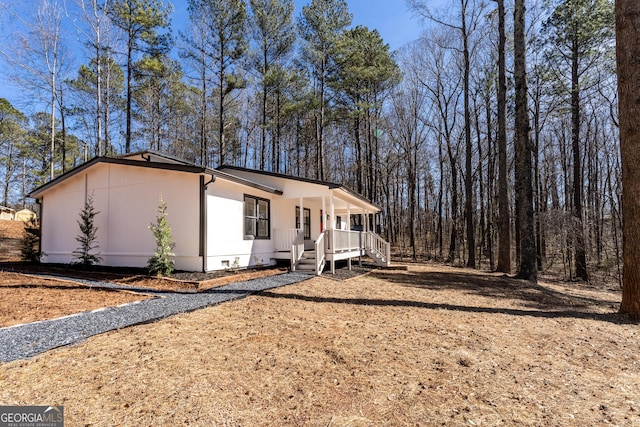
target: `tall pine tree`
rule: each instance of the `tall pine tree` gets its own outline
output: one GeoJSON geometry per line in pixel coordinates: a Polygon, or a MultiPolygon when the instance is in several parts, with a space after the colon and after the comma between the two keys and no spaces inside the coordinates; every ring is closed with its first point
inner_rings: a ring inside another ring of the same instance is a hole
{"type": "Polygon", "coordinates": [[[169,51],[171,43],[171,37],[167,30],[170,24],[169,16],[172,11],[172,5],[166,6],[160,0],[118,0],[114,3],[109,5],[108,12],[113,24],[121,30],[125,36],[126,50],[124,54],[126,58],[126,117],[125,152],[131,152],[132,131],[132,111],[134,75],[140,65],[147,64],[146,60],[137,65],[137,58],[142,54],[152,57],[164,54],[169,51]]]}
{"type": "Polygon", "coordinates": [[[537,266],[534,221],[533,188],[532,179],[533,170],[532,166],[532,144],[530,133],[526,71],[525,0],[516,0],[514,7],[514,72],[515,94],[515,175],[516,211],[519,234],[520,258],[518,262],[518,272],[517,277],[525,279],[533,282],[537,282],[537,266]]]}
{"type": "Polygon", "coordinates": [[[261,107],[260,130],[261,128],[260,144],[259,168],[264,170],[267,163],[266,154],[268,130],[275,128],[275,132],[270,132],[271,150],[271,171],[279,172],[280,165],[280,134],[277,122],[272,127],[271,116],[276,119],[279,114],[278,101],[287,79],[286,62],[292,50],[295,39],[295,29],[293,23],[293,11],[295,6],[292,0],[250,0],[252,15],[252,29],[256,51],[252,59],[252,64],[259,77],[261,107]],[[269,103],[270,99],[275,108],[269,109],[269,103]],[[269,114],[269,110],[274,112],[269,114]]]}
{"type": "Polygon", "coordinates": [[[351,23],[352,17],[345,0],[312,0],[311,4],[303,7],[301,18],[298,25],[303,42],[302,60],[308,68],[313,79],[313,87],[314,99],[313,103],[316,107],[314,113],[316,150],[315,155],[315,178],[323,180],[325,176],[325,150],[324,145],[328,98],[328,78],[332,68],[332,60],[331,53],[341,34],[351,23]]]}
{"type": "Polygon", "coordinates": [[[621,149],[623,194],[624,267],[622,297],[620,312],[631,316],[636,319],[640,318],[640,252],[640,167],[640,124],[637,119],[640,115],[640,53],[640,3],[636,0],[616,0],[616,43],[619,103],[620,131],[620,145],[621,149]]]}
{"type": "Polygon", "coordinates": [[[582,150],[580,146],[585,145],[580,131],[582,125],[581,94],[589,84],[589,70],[599,57],[606,54],[605,46],[613,37],[613,6],[609,0],[563,0],[544,25],[551,43],[549,58],[558,70],[566,76],[560,76],[571,83],[561,85],[570,89],[568,95],[571,112],[571,140],[573,167],[573,200],[574,233],[575,276],[584,280],[588,280],[584,231],[582,150]]]}

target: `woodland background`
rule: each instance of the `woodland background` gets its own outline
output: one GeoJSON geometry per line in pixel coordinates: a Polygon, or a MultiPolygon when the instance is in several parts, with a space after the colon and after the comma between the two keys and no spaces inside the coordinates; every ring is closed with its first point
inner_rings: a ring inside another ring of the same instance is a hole
{"type": "MultiPolygon", "coordinates": [[[[0,52],[14,84],[39,107],[35,113],[19,111],[10,100],[0,99],[0,204],[14,207],[33,206],[27,192],[90,158],[150,148],[210,167],[229,164],[342,183],[356,190],[384,208],[378,220],[383,234],[404,259],[432,259],[508,272],[520,262],[520,236],[516,210],[515,140],[514,5],[509,1],[454,0],[447,8],[433,8],[427,0],[410,0],[398,7],[410,7],[426,29],[420,38],[393,52],[376,31],[354,23],[345,0],[311,0],[296,17],[292,0],[189,0],[189,22],[185,31],[172,32],[172,5],[156,0],[42,0],[29,7],[6,3],[0,10],[5,37],[0,52]],[[86,58],[79,68],[70,67],[72,56],[86,58]],[[497,254],[502,246],[510,257],[500,265],[497,254]]],[[[527,2],[526,31],[526,61],[531,163],[536,257],[538,269],[565,279],[609,278],[621,282],[621,171],[619,149],[613,1],[605,0],[540,0],[527,2]]]]}

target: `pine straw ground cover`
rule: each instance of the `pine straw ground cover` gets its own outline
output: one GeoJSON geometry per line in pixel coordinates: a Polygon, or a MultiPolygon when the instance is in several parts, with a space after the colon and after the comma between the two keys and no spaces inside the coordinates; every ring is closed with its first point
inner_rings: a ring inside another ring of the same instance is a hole
{"type": "Polygon", "coordinates": [[[275,267],[216,271],[206,273],[188,272],[176,272],[168,277],[158,277],[146,275],[147,270],[143,268],[111,267],[98,265],[90,266],[67,264],[33,264],[22,262],[0,262],[0,274],[4,271],[31,274],[58,276],[71,279],[76,278],[115,283],[135,287],[152,288],[159,291],[192,293],[204,291],[231,283],[285,273],[287,269],[275,267]]]}
{"type": "Polygon", "coordinates": [[[25,226],[25,222],[19,221],[0,220],[0,238],[17,239],[22,239],[24,231],[25,226]]]}
{"type": "Polygon", "coordinates": [[[231,283],[238,282],[285,273],[288,269],[280,268],[265,268],[261,269],[213,272],[207,273],[188,273],[182,272],[173,274],[170,278],[164,277],[163,278],[140,275],[118,278],[113,281],[117,283],[131,286],[152,288],[163,291],[184,292],[200,292],[226,285],[231,283]]]}
{"type": "Polygon", "coordinates": [[[110,306],[115,306],[145,299],[150,297],[129,292],[100,289],[93,289],[89,287],[75,282],[47,279],[23,274],[0,272],[0,327],[4,327],[24,323],[54,318],[81,312],[89,311],[110,306]]]}
{"type": "Polygon", "coordinates": [[[520,281],[466,270],[414,265],[407,271],[380,271],[342,282],[320,277],[202,310],[97,336],[78,345],[54,350],[28,360],[0,364],[0,405],[64,405],[67,425],[113,426],[170,425],[312,425],[325,426],[414,425],[496,425],[565,426],[611,424],[627,426],[640,425],[640,350],[637,327],[616,314],[620,293],[567,283],[532,285],[520,281]]]}

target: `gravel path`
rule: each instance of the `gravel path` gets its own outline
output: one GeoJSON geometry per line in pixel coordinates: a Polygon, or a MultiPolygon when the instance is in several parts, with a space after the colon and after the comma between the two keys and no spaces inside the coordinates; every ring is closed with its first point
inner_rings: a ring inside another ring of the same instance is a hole
{"type": "Polygon", "coordinates": [[[313,276],[297,273],[288,273],[242,282],[234,283],[197,294],[168,293],[142,288],[137,288],[105,282],[71,279],[92,286],[126,289],[155,294],[156,298],[145,300],[116,307],[110,307],[90,312],[76,314],[60,318],[14,326],[0,328],[0,362],[5,362],[28,358],[54,348],[76,343],[94,335],[133,325],[152,322],[166,317],[207,307],[246,296],[255,292],[297,283],[308,279],[313,276]]]}

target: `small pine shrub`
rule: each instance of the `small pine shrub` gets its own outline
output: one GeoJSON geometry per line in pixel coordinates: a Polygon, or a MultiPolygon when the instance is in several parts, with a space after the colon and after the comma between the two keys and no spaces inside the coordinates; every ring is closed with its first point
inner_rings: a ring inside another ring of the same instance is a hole
{"type": "Polygon", "coordinates": [[[172,236],[170,227],[168,223],[166,210],[167,208],[166,202],[161,197],[157,210],[159,214],[156,218],[156,222],[149,225],[149,228],[152,232],[156,242],[156,250],[154,254],[148,261],[148,270],[150,275],[163,276],[169,276],[174,270],[174,262],[172,257],[176,255],[172,252],[175,245],[172,236]]]}
{"type": "Polygon", "coordinates": [[[97,264],[103,260],[98,254],[91,253],[100,246],[96,244],[98,227],[95,224],[95,216],[100,213],[95,210],[93,203],[93,196],[88,196],[83,209],[80,213],[80,218],[78,222],[80,233],[75,240],[81,245],[78,249],[72,252],[75,260],[77,260],[76,264],[87,266],[97,264]]]}
{"type": "Polygon", "coordinates": [[[33,263],[39,263],[40,261],[41,254],[39,250],[40,232],[39,224],[36,218],[32,217],[25,225],[21,246],[21,257],[23,261],[33,263]]]}

